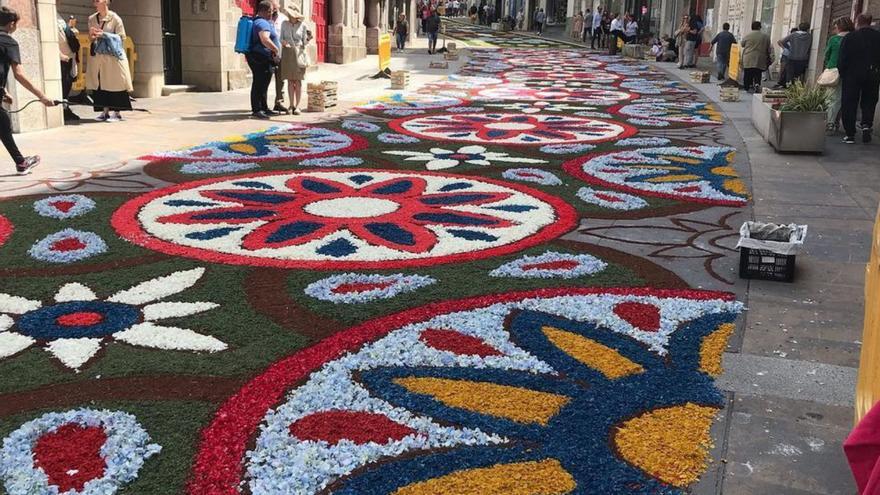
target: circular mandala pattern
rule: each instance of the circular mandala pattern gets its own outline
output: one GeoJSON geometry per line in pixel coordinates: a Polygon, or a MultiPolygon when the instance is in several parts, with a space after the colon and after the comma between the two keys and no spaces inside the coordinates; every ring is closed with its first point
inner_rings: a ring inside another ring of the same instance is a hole
{"type": "Polygon", "coordinates": [[[384,113],[390,115],[405,115],[400,111],[413,112],[409,114],[418,114],[422,113],[426,110],[436,109],[460,105],[462,100],[450,97],[416,93],[395,93],[388,96],[384,96],[371,101],[364,105],[358,106],[355,110],[366,113],[371,112],[384,113]]]}
{"type": "Polygon", "coordinates": [[[227,493],[245,484],[255,494],[305,493],[444,493],[475,476],[483,486],[495,486],[506,475],[536,486],[525,493],[549,493],[538,487],[565,486],[559,493],[681,493],[677,488],[694,481],[704,467],[711,413],[697,421],[685,419],[696,403],[713,412],[724,400],[701,367],[701,340],[734,320],[741,307],[729,294],[686,290],[633,289],[556,289],[444,302],[374,320],[336,335],[308,349],[278,361],[221,406],[212,424],[202,434],[189,493],[227,493]],[[688,474],[668,479],[655,461],[633,456],[646,442],[655,454],[649,459],[672,457],[688,474]],[[636,417],[670,420],[640,425],[627,421],[636,417]],[[664,429],[675,431],[678,441],[659,434],[664,429]],[[620,426],[627,426],[625,436],[614,436],[620,426]],[[690,448],[676,451],[682,442],[690,448]]]}
{"type": "Polygon", "coordinates": [[[606,89],[553,87],[549,88],[533,88],[525,86],[508,85],[494,88],[488,88],[480,91],[473,97],[473,101],[492,101],[505,100],[528,101],[575,102],[581,105],[612,105],[632,99],[636,96],[626,92],[606,89]]]}
{"type": "Polygon", "coordinates": [[[575,224],[576,212],[559,199],[520,185],[454,175],[375,170],[311,171],[258,174],[233,179],[198,181],[155,191],[128,202],[114,214],[113,225],[123,237],[139,245],[169,254],[223,263],[298,268],[325,269],[414,266],[473,260],[518,251],[564,234],[575,224]]]}
{"type": "MultiPolygon", "coordinates": [[[[625,192],[713,205],[744,206],[749,198],[745,185],[737,175],[731,164],[736,150],[728,147],[693,146],[688,147],[665,147],[647,148],[590,155],[567,162],[563,166],[567,172],[587,182],[625,192]]],[[[597,199],[596,193],[588,189],[581,198],[587,201],[597,199]]]]}
{"type": "Polygon", "coordinates": [[[598,143],[632,136],[637,132],[636,128],[626,124],[593,118],[561,115],[506,113],[446,114],[405,118],[392,121],[389,126],[400,132],[426,139],[493,144],[522,145],[536,145],[574,143],[598,143]]]}
{"type": "Polygon", "coordinates": [[[558,81],[563,82],[578,81],[587,83],[602,84],[609,84],[613,83],[621,78],[619,75],[607,72],[597,71],[586,71],[581,68],[578,70],[553,70],[549,71],[539,70],[518,70],[507,72],[504,77],[511,82],[527,83],[535,81],[558,81]]]}
{"type": "MultiPolygon", "coordinates": [[[[300,124],[289,124],[264,131],[237,137],[224,141],[210,143],[184,150],[161,153],[149,156],[148,159],[166,159],[189,160],[201,162],[226,162],[297,159],[334,155],[367,148],[367,141],[362,137],[348,133],[300,124]]],[[[212,173],[223,172],[227,170],[208,171],[189,171],[186,173],[212,173]]]]}
{"type": "Polygon", "coordinates": [[[49,413],[24,424],[4,439],[0,457],[0,474],[9,495],[55,494],[59,493],[83,495],[111,495],[135,479],[144,462],[162,449],[159,445],[150,442],[150,437],[133,415],[122,412],[101,411],[92,409],[80,409],[59,413],[49,413]]]}

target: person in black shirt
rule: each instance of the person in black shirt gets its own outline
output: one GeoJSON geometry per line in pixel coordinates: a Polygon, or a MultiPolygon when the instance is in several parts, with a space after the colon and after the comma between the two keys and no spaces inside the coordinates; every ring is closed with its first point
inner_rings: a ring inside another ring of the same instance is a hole
{"type": "Polygon", "coordinates": [[[855,142],[857,109],[860,105],[862,114],[861,127],[863,143],[871,142],[873,122],[880,89],[880,33],[871,27],[872,17],[868,14],[861,14],[856,18],[855,31],[845,36],[841,42],[837,65],[841,80],[842,98],[841,110],[843,126],[845,131],[844,143],[851,144],[855,142]]]}
{"type": "Polygon", "coordinates": [[[720,82],[726,81],[732,45],[737,43],[735,37],[729,32],[730,28],[730,23],[723,23],[723,31],[716,35],[710,43],[716,47],[716,64],[718,72],[717,77],[720,82]]]}
{"type": "MultiPolygon", "coordinates": [[[[0,87],[3,103],[11,105],[13,100],[6,90],[6,86],[10,70],[17,82],[27,89],[37,97],[41,103],[48,107],[55,106],[55,102],[50,99],[27,79],[22,66],[19,46],[17,41],[10,35],[17,29],[17,23],[20,18],[17,12],[7,7],[0,7],[0,87]]],[[[40,163],[40,156],[35,156],[24,157],[19,150],[13,137],[11,117],[5,107],[0,107],[0,139],[15,163],[18,174],[27,174],[40,163]]]]}

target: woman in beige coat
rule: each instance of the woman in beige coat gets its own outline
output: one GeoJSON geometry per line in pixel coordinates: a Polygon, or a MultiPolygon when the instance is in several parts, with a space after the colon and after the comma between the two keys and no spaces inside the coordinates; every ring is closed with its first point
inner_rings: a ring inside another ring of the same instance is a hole
{"type": "MultiPolygon", "coordinates": [[[[290,111],[294,115],[300,115],[299,105],[302,93],[302,85],[308,67],[299,67],[298,56],[301,51],[307,54],[307,45],[313,36],[303,23],[304,17],[297,8],[285,8],[285,14],[289,19],[282,24],[280,36],[282,47],[281,63],[276,76],[288,81],[288,88],[291,105],[290,111]]],[[[302,59],[310,63],[307,55],[302,59]]]]}
{"type": "Polygon", "coordinates": [[[92,0],[97,13],[90,16],[88,20],[90,38],[92,43],[90,56],[88,60],[86,78],[86,85],[91,94],[94,104],[94,109],[103,113],[96,119],[100,121],[116,122],[122,120],[120,110],[131,110],[131,102],[128,94],[133,91],[132,81],[127,57],[123,49],[120,57],[110,54],[96,53],[96,45],[101,38],[108,38],[108,35],[117,35],[124,41],[126,34],[122,19],[114,12],[109,10],[110,0],[92,0]]]}

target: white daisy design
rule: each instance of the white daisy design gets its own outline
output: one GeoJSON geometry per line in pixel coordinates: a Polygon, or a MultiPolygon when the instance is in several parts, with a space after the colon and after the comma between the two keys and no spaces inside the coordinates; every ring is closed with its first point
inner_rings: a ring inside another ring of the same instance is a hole
{"type": "Polygon", "coordinates": [[[156,322],[164,319],[188,316],[216,308],[218,304],[210,302],[174,302],[162,300],[194,285],[205,272],[205,268],[195,268],[152,279],[121,291],[103,300],[99,300],[91,288],[79,283],[68,283],[59,288],[52,303],[48,304],[0,292],[0,358],[10,357],[34,345],[42,346],[65,366],[77,371],[97,354],[108,338],[132,345],[159,349],[215,352],[225,350],[227,345],[214,337],[203,335],[188,329],[161,325],[156,322]]]}
{"type": "Polygon", "coordinates": [[[451,168],[464,163],[481,166],[490,166],[494,162],[541,163],[546,163],[545,160],[517,157],[513,157],[505,153],[487,151],[485,147],[477,145],[462,146],[456,151],[437,148],[432,148],[429,152],[415,151],[388,151],[384,153],[401,156],[406,156],[405,161],[425,161],[427,170],[439,170],[451,168]]]}

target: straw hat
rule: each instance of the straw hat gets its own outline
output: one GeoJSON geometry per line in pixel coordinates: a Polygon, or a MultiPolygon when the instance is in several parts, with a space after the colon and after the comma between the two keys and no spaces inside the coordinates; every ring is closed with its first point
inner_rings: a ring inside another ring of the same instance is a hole
{"type": "Polygon", "coordinates": [[[297,7],[285,6],[287,7],[283,7],[284,12],[287,17],[292,20],[295,19],[303,20],[305,18],[297,7]]]}

